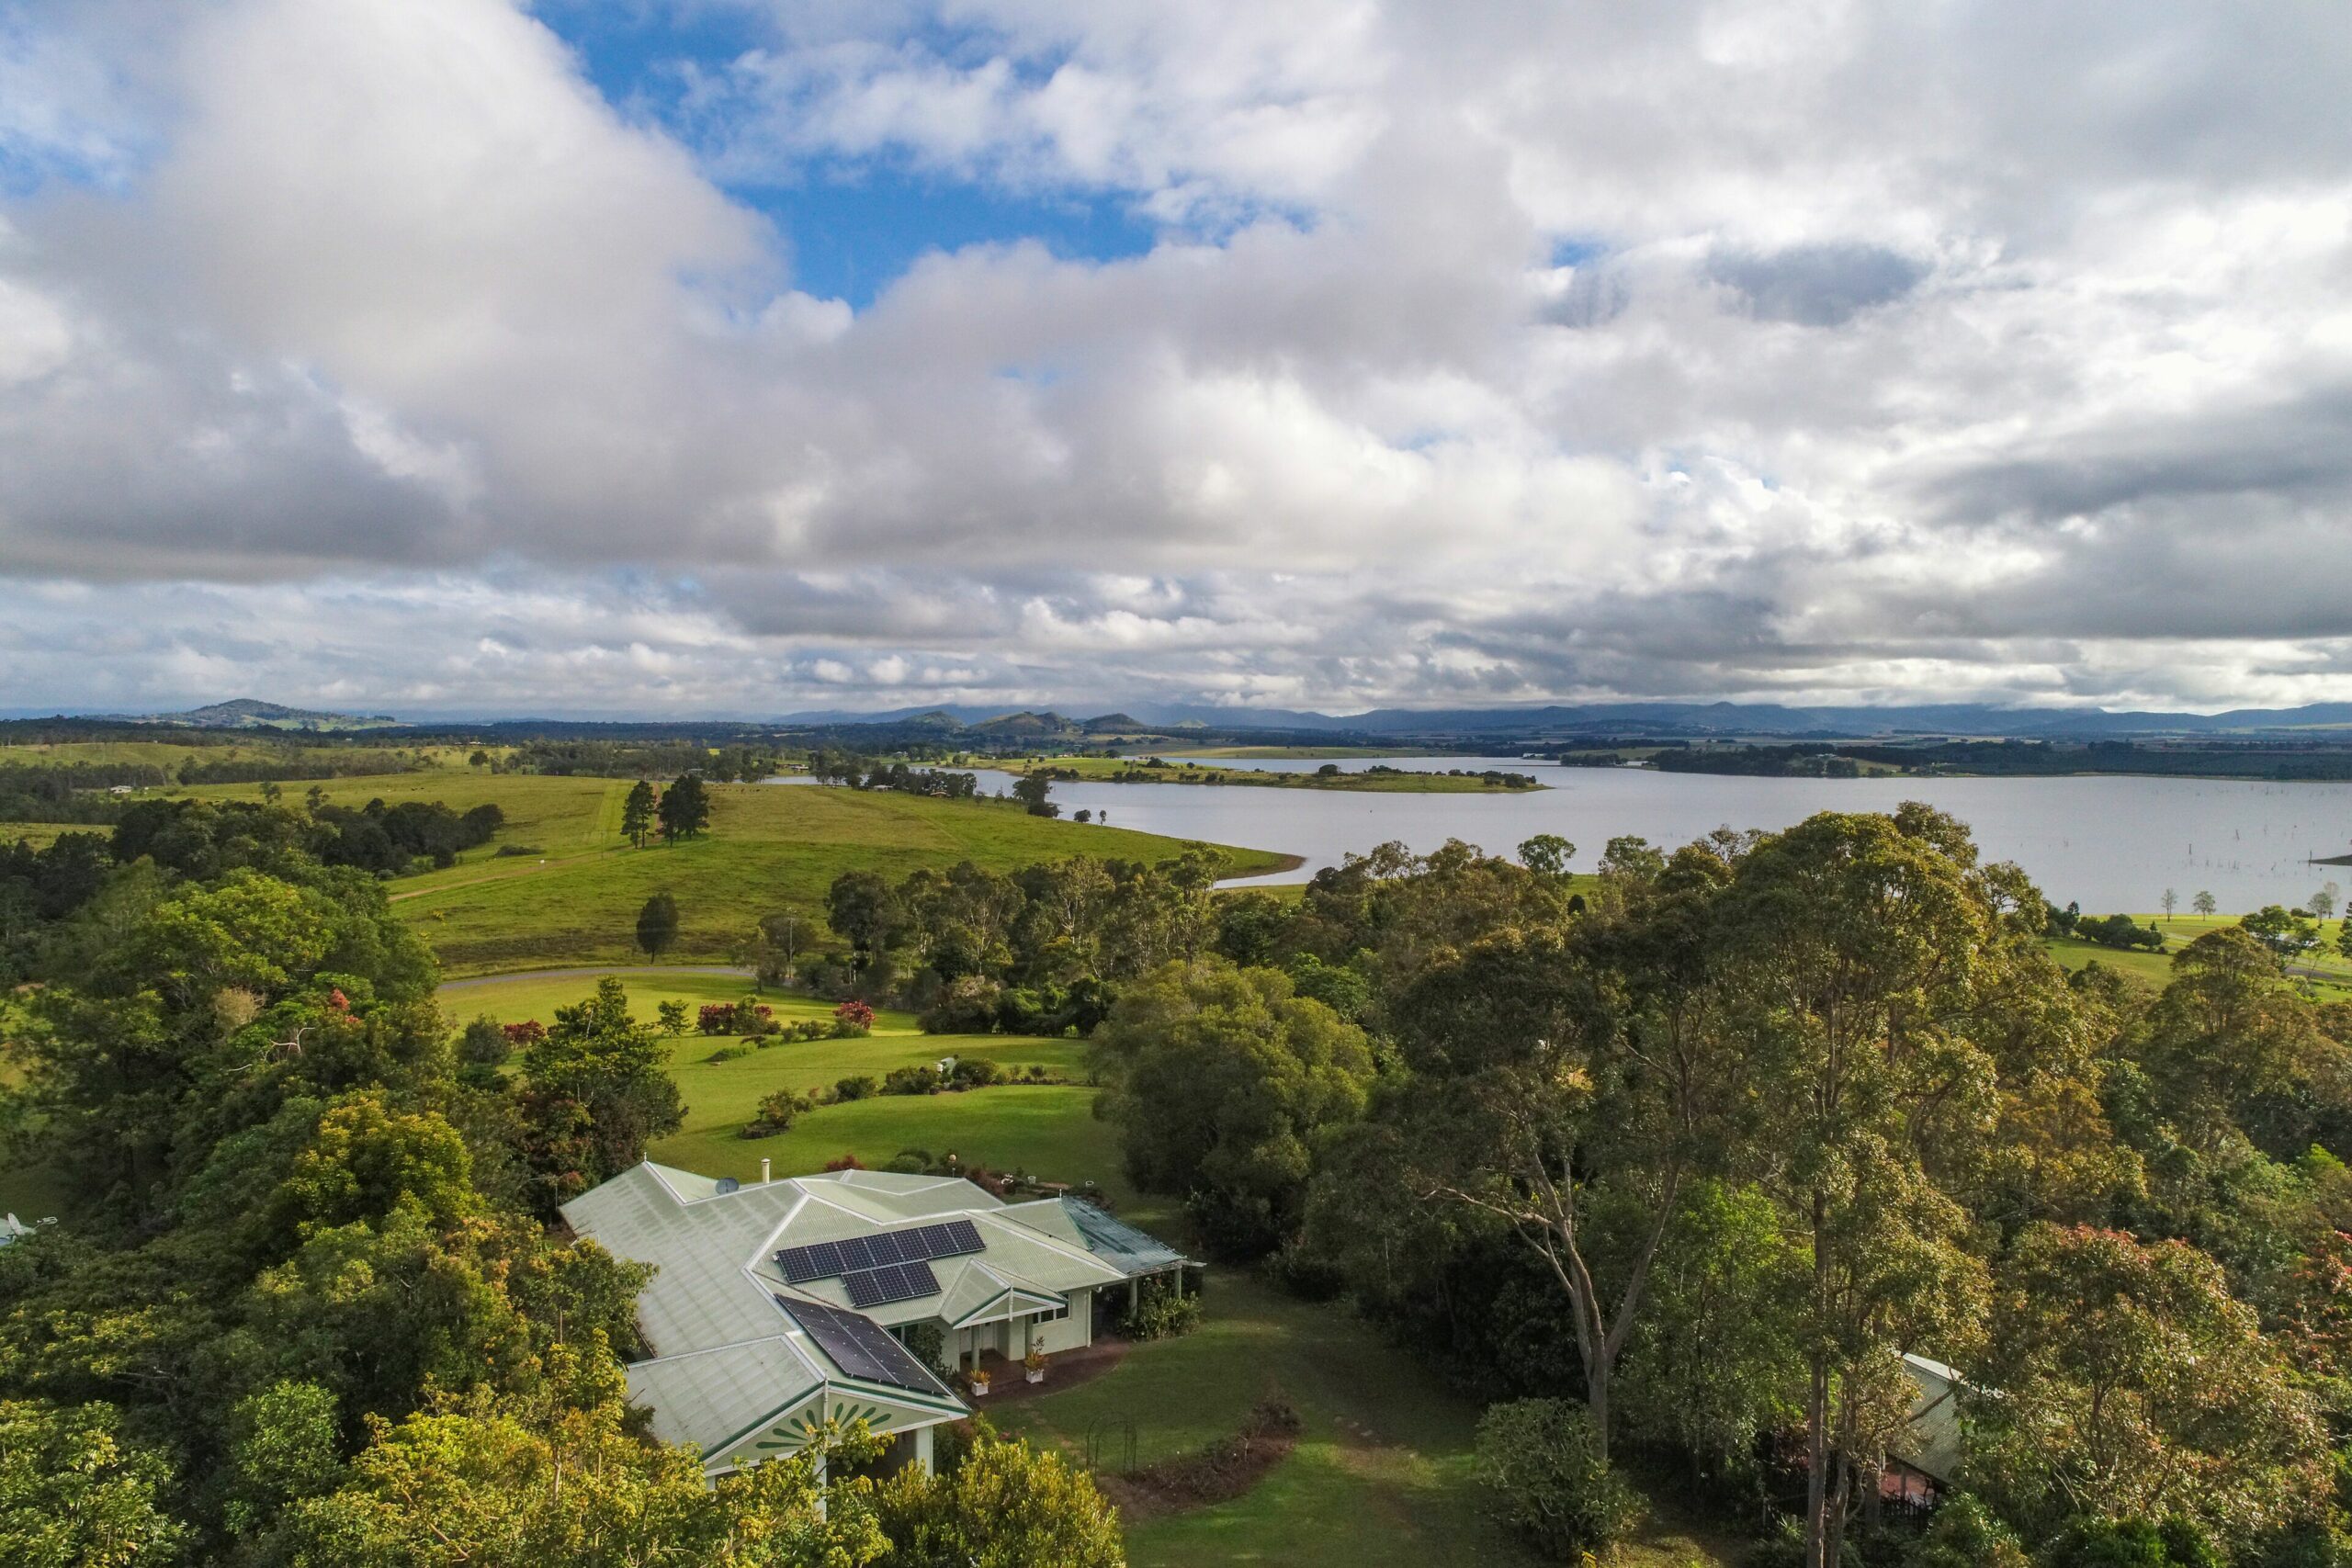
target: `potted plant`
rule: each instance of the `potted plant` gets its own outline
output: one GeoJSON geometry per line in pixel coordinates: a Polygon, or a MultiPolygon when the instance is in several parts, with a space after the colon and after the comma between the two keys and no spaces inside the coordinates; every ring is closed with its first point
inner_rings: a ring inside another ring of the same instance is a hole
{"type": "Polygon", "coordinates": [[[973,1397],[984,1397],[989,1393],[990,1385],[990,1374],[984,1369],[976,1369],[968,1374],[967,1382],[973,1397]]]}
{"type": "Polygon", "coordinates": [[[1023,1359],[1026,1382],[1033,1384],[1043,1382],[1046,1374],[1046,1356],[1042,1349],[1033,1346],[1023,1359]]]}

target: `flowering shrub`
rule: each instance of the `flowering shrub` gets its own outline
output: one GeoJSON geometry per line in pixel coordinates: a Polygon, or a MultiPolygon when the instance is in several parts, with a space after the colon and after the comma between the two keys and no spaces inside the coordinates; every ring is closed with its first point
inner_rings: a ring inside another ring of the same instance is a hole
{"type": "Polygon", "coordinates": [[[733,1032],[736,1023],[736,1007],[732,1004],[704,1004],[699,1009],[697,1025],[700,1032],[706,1034],[726,1034],[733,1032]]]}
{"type": "Polygon", "coordinates": [[[870,1031],[875,1020],[875,1010],[867,1003],[854,998],[842,1002],[836,1009],[834,1015],[837,1021],[854,1025],[862,1031],[870,1031]]]}
{"type": "Polygon", "coordinates": [[[503,1032],[511,1047],[526,1048],[546,1039],[548,1030],[537,1019],[503,1025],[503,1032]]]}

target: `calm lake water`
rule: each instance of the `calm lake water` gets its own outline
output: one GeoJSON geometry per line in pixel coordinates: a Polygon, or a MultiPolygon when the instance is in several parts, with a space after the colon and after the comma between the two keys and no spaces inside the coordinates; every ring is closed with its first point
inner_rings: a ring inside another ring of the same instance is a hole
{"type": "MultiPolygon", "coordinates": [[[[1504,853],[1537,832],[1556,832],[1578,845],[1574,869],[1592,870],[1609,837],[1635,833],[1662,847],[1680,844],[1717,828],[1779,829],[1820,810],[1890,810],[1905,800],[1921,799],[1968,822],[1989,859],[2018,861],[2056,902],[2078,901],[2086,912],[2154,912],[2165,887],[2177,890],[2184,913],[2197,890],[2211,891],[2223,912],[2244,912],[2269,903],[2298,904],[2332,879],[2352,887],[2352,867],[2311,866],[2306,860],[2352,849],[2352,784],[2285,784],[2108,776],[2048,779],[1765,779],[1568,768],[1510,758],[1329,758],[1349,772],[1381,761],[1404,770],[1500,769],[1532,774],[1552,787],[1515,795],[1365,794],[1224,786],[1056,783],[1052,796],[1065,810],[1107,810],[1114,826],[1302,855],[1304,865],[1255,882],[1300,882],[1350,852],[1396,839],[1423,852],[1453,837],[1504,853]]],[[[1312,770],[1325,758],[1220,761],[1220,766],[1312,770]]],[[[1010,789],[1011,775],[984,771],[980,786],[990,794],[1010,789]]]]}

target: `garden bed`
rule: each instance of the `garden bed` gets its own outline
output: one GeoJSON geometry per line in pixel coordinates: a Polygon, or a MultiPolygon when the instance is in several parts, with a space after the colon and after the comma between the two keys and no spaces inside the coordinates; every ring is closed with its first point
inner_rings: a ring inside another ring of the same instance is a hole
{"type": "Polygon", "coordinates": [[[1253,1408],[1240,1433],[1196,1451],[1146,1466],[1125,1474],[1098,1477],[1098,1483],[1129,1522],[1230,1501],[1249,1492],[1294,1450],[1303,1427],[1299,1415],[1289,1404],[1269,1397],[1253,1408]]]}

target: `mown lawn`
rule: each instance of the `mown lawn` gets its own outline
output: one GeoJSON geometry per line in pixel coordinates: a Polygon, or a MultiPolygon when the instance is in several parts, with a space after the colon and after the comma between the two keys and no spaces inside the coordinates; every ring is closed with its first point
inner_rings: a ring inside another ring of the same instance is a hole
{"type": "MultiPolygon", "coordinates": [[[[1095,1090],[1080,1083],[1014,1086],[933,1096],[886,1096],[818,1108],[780,1135],[749,1141],[738,1135],[763,1097],[784,1087],[808,1093],[857,1075],[880,1079],[894,1067],[931,1064],[949,1055],[993,1058],[1011,1074],[1039,1066],[1057,1078],[1083,1079],[1084,1042],[1008,1035],[924,1035],[905,1013],[884,1010],[868,1038],[767,1044],[696,1033],[670,1037],[671,1070],[688,1106],[685,1126],[648,1151],[655,1160],[713,1176],[755,1177],[763,1156],[778,1176],[814,1172],[846,1153],[875,1168],[910,1147],[991,1168],[1071,1180],[1113,1170],[1116,1151],[1109,1128],[1091,1116],[1095,1090]],[[741,1043],[754,1045],[750,1054],[724,1063],[708,1058],[741,1043]]],[[[555,1008],[592,993],[596,977],[524,976],[444,987],[443,1005],[457,1020],[488,1014],[503,1022],[553,1019],[555,1008]]],[[[744,977],[641,970],[614,971],[628,987],[633,1016],[651,1022],[662,1001],[732,1002],[752,995],[744,977]]],[[[831,1004],[770,992],[761,997],[781,1021],[831,1017],[831,1004]]]]}
{"type": "MultiPolygon", "coordinates": [[[[394,906],[418,927],[453,976],[547,965],[629,963],[637,912],[652,894],[668,890],[679,901],[683,930],[669,962],[724,962],[763,914],[794,908],[820,923],[826,889],[845,870],[873,870],[895,878],[921,867],[944,869],[966,859],[999,872],[1080,853],[1157,863],[1182,852],[1184,841],[1120,829],[1032,817],[1008,802],[956,802],[801,785],[713,785],[713,821],[707,835],[673,846],[628,847],[618,835],[628,781],[487,773],[477,770],[323,782],[321,786],[336,804],[436,800],[457,810],[495,802],[508,819],[496,840],[453,867],[392,883],[394,906]],[[498,850],[517,846],[541,853],[500,856],[498,850]]],[[[1255,850],[1223,850],[1235,874],[1273,869],[1283,857],[1255,850]]],[[[253,786],[209,786],[193,794],[250,796],[253,786]]]]}

